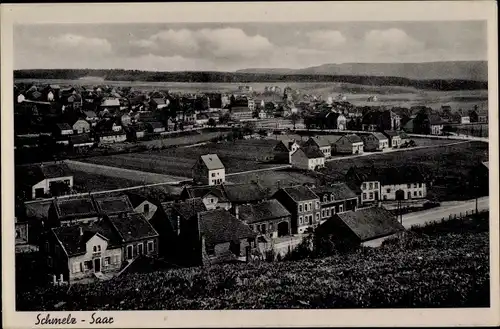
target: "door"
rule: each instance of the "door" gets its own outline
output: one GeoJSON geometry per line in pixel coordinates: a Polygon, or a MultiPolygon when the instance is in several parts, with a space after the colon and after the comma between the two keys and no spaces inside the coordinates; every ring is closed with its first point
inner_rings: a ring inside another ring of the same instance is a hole
{"type": "Polygon", "coordinates": [[[138,247],[138,255],[142,255],[144,250],[143,251],[144,247],[143,249],[144,246],[143,243],[139,243],[137,247],[138,247]]]}
{"type": "Polygon", "coordinates": [[[97,258],[95,259],[94,260],[94,272],[101,272],[101,258],[97,258]]]}

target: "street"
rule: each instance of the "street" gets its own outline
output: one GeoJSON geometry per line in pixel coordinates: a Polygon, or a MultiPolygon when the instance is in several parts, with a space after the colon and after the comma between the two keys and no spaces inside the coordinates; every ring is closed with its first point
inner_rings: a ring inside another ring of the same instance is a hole
{"type": "MultiPolygon", "coordinates": [[[[403,226],[407,229],[415,225],[423,225],[430,222],[439,221],[443,218],[448,219],[449,216],[464,214],[467,212],[475,211],[475,199],[471,199],[473,200],[442,202],[441,206],[427,210],[407,214],[403,216],[403,226]]],[[[478,211],[486,210],[489,209],[489,196],[478,198],[478,211]]],[[[384,240],[389,237],[384,237],[382,238],[373,240],[363,243],[363,246],[372,247],[377,247],[381,245],[384,240]]]]}

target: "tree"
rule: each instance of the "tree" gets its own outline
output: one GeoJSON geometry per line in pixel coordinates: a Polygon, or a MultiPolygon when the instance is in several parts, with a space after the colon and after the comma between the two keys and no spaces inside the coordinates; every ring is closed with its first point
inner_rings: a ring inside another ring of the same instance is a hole
{"type": "Polygon", "coordinates": [[[246,122],[244,126],[243,127],[243,133],[246,134],[250,135],[254,132],[256,127],[255,123],[251,122],[246,122]]]}
{"type": "Polygon", "coordinates": [[[295,131],[296,127],[296,123],[299,121],[300,117],[297,113],[292,113],[290,117],[290,119],[293,125],[293,128],[295,131]]]}
{"type": "Polygon", "coordinates": [[[227,113],[224,114],[219,117],[219,123],[222,124],[227,124],[230,120],[230,115],[227,113]]]}
{"type": "Polygon", "coordinates": [[[208,123],[207,122],[208,126],[212,127],[216,127],[217,123],[216,122],[213,118],[209,118],[208,123]]]}

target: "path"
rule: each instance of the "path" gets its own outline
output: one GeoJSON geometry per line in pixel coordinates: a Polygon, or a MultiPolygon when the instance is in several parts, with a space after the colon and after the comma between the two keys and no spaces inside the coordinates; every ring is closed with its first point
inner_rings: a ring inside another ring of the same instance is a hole
{"type": "MultiPolygon", "coordinates": [[[[433,222],[439,221],[443,218],[447,219],[451,214],[451,216],[463,214],[467,212],[475,211],[475,199],[470,199],[472,200],[460,201],[441,202],[441,206],[423,211],[414,212],[403,215],[403,225],[407,230],[413,226],[418,226],[433,222]]],[[[478,211],[489,210],[489,196],[478,198],[478,211]]],[[[387,237],[382,238],[373,240],[363,243],[363,246],[374,247],[380,246],[387,237]]]]}

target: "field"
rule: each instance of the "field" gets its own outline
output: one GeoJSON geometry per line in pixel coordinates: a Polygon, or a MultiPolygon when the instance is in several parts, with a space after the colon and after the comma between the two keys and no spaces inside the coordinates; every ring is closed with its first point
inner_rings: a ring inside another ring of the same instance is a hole
{"type": "Polygon", "coordinates": [[[335,254],[328,257],[270,263],[257,263],[155,271],[147,273],[130,273],[107,282],[84,285],[75,285],[68,291],[67,287],[48,287],[29,290],[19,283],[17,290],[17,311],[53,311],[56,304],[62,305],[58,310],[62,311],[99,310],[156,310],[229,309],[310,309],[343,308],[409,308],[456,307],[489,307],[489,252],[488,215],[480,218],[459,220],[435,224],[409,231],[401,238],[390,240],[378,249],[365,248],[346,254],[335,254]]]}
{"type": "Polygon", "coordinates": [[[232,142],[213,143],[201,146],[159,150],[138,153],[122,154],[88,158],[83,161],[87,162],[129,169],[139,170],[162,174],[186,177],[190,177],[192,168],[199,156],[206,154],[216,153],[220,158],[226,168],[226,173],[233,173],[276,166],[276,164],[264,163],[265,159],[275,145],[275,141],[263,140],[239,140],[232,142]]]}
{"type": "Polygon", "coordinates": [[[473,191],[466,188],[467,181],[466,177],[470,169],[478,165],[480,161],[488,161],[488,144],[483,142],[467,142],[462,144],[432,148],[411,150],[407,151],[374,155],[367,157],[360,157],[336,161],[328,162],[323,172],[329,176],[332,180],[342,180],[349,168],[354,166],[361,167],[374,165],[376,167],[382,167],[404,165],[419,165],[423,167],[424,173],[429,175],[434,184],[428,190],[430,199],[435,198],[441,201],[454,200],[462,200],[474,198],[473,191]]]}
{"type": "Polygon", "coordinates": [[[329,96],[335,96],[341,93],[347,96],[347,100],[357,106],[372,105],[402,106],[407,107],[423,105],[438,109],[443,105],[449,105],[455,108],[471,109],[475,105],[487,105],[487,90],[437,91],[420,90],[410,87],[390,86],[386,85],[380,86],[361,85],[335,82],[327,83],[292,82],[288,83],[280,82],[258,83],[196,83],[174,82],[151,82],[129,81],[104,81],[99,79],[61,80],[42,80],[30,79],[26,80],[16,79],[15,82],[25,82],[56,83],[62,86],[78,85],[89,86],[106,84],[116,86],[132,86],[137,89],[148,91],[156,89],[164,89],[174,92],[190,93],[207,92],[236,92],[239,85],[247,85],[252,87],[254,91],[262,93],[265,86],[278,86],[282,89],[288,85],[295,90],[299,90],[301,94],[310,94],[319,95],[325,98],[329,96]],[[378,99],[378,103],[367,102],[368,97],[376,95],[378,99]]]}
{"type": "Polygon", "coordinates": [[[317,183],[317,180],[313,177],[309,176],[302,172],[291,169],[279,169],[281,170],[265,171],[253,173],[247,173],[240,175],[236,175],[227,177],[227,182],[238,183],[249,183],[256,180],[260,185],[273,191],[277,190],[281,186],[294,185],[308,183],[317,183]]]}
{"type": "Polygon", "coordinates": [[[489,127],[488,124],[466,124],[462,125],[452,125],[452,131],[460,135],[466,135],[478,137],[488,137],[488,131],[489,127]]]}
{"type": "Polygon", "coordinates": [[[100,191],[116,189],[130,187],[139,185],[135,181],[102,175],[90,174],[83,171],[78,171],[72,170],[74,178],[74,190],[79,193],[100,191]]]}

